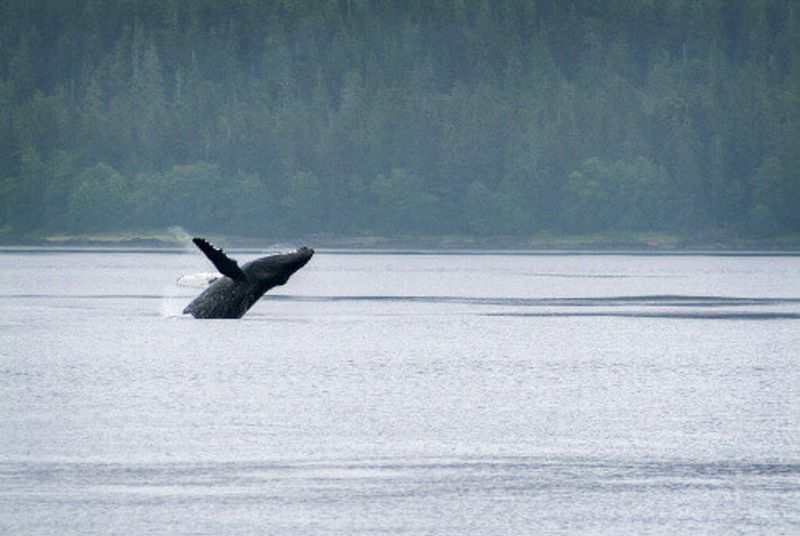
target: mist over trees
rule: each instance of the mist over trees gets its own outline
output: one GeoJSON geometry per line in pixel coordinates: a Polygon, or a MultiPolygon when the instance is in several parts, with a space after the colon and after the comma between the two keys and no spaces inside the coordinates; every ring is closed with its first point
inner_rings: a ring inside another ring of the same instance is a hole
{"type": "Polygon", "coordinates": [[[149,0],[0,0],[0,234],[90,232],[182,226],[193,231],[269,236],[323,233],[342,235],[516,235],[662,231],[686,234],[709,230],[739,236],[767,237],[800,232],[800,6],[795,0],[451,0],[149,0]]]}

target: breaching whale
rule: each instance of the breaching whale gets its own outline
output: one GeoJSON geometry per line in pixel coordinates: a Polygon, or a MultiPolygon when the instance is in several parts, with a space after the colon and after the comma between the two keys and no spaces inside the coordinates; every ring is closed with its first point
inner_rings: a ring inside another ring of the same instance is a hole
{"type": "Polygon", "coordinates": [[[276,286],[285,284],[291,275],[307,264],[314,253],[313,249],[303,247],[293,252],[263,257],[247,263],[240,267],[236,261],[230,258],[220,249],[216,248],[202,238],[196,237],[191,240],[208,258],[223,276],[214,282],[183,310],[183,314],[190,314],[196,318],[241,318],[264,293],[276,286]]]}

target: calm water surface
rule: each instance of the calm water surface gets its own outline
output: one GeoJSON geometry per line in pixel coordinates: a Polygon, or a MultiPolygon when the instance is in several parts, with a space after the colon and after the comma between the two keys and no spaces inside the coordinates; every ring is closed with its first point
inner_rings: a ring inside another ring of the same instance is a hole
{"type": "MultiPolygon", "coordinates": [[[[451,534],[798,534],[800,523],[800,257],[449,255],[352,255],[321,252],[285,286],[267,295],[241,321],[197,321],[178,314],[200,289],[176,286],[178,277],[211,269],[200,253],[5,250],[0,261],[0,534],[446,533],[451,534]]],[[[241,251],[240,261],[257,256],[241,251]]]]}

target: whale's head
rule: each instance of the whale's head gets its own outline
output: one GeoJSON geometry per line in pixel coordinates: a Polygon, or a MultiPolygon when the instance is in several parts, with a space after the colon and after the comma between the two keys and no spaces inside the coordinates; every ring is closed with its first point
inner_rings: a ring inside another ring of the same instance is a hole
{"type": "Polygon", "coordinates": [[[314,254],[314,250],[304,246],[303,247],[287,253],[274,256],[272,258],[277,265],[282,267],[285,270],[289,270],[292,274],[306,265],[314,254]]]}
{"type": "Polygon", "coordinates": [[[260,280],[269,285],[284,285],[292,275],[306,265],[314,254],[314,250],[306,247],[302,247],[287,253],[259,258],[245,265],[243,269],[248,276],[260,280]]]}

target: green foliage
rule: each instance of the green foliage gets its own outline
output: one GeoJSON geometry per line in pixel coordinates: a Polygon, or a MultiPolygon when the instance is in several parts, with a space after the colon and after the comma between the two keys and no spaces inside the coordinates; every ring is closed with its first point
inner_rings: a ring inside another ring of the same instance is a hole
{"type": "Polygon", "coordinates": [[[7,221],[14,233],[25,233],[34,229],[40,224],[44,207],[42,196],[43,187],[45,180],[45,165],[38,151],[31,146],[27,146],[20,152],[18,174],[14,177],[7,177],[3,184],[3,196],[7,221]]]}
{"type": "Polygon", "coordinates": [[[371,183],[369,189],[374,199],[373,223],[377,232],[388,234],[424,234],[431,226],[435,218],[434,212],[437,201],[436,197],[424,191],[424,187],[420,178],[402,169],[393,169],[388,176],[381,174],[371,183]]]}
{"type": "Polygon", "coordinates": [[[581,233],[590,232],[594,229],[601,231],[611,228],[614,222],[615,212],[611,204],[611,195],[615,188],[616,177],[613,169],[607,166],[597,158],[592,158],[584,162],[580,170],[571,174],[562,203],[562,212],[566,228],[573,233],[581,233]]]}
{"type": "Polygon", "coordinates": [[[191,230],[281,236],[314,233],[525,235],[543,232],[592,233],[607,231],[723,231],[768,237],[800,231],[800,12],[794,0],[747,2],[500,0],[281,2],[170,1],[36,2],[0,0],[0,228],[11,234],[181,225],[191,230]]]}
{"type": "Polygon", "coordinates": [[[125,227],[128,223],[128,185],[126,180],[122,175],[109,165],[101,163],[89,168],[77,177],[75,187],[69,197],[67,214],[70,229],[94,232],[106,230],[117,230],[125,227]]]}
{"type": "Polygon", "coordinates": [[[771,234],[782,227],[790,227],[797,216],[797,212],[800,208],[800,183],[796,180],[798,176],[795,172],[794,181],[792,176],[784,170],[781,160],[773,155],[768,155],[753,176],[751,186],[755,205],[751,211],[751,230],[755,233],[764,236],[771,234]],[[768,226],[767,221],[771,222],[768,226]]]}
{"type": "Polygon", "coordinates": [[[57,150],[51,153],[44,165],[44,181],[42,203],[44,213],[39,224],[49,231],[57,231],[67,228],[67,223],[64,217],[69,208],[69,200],[74,188],[73,180],[77,174],[73,156],[62,150],[57,150]]]}
{"type": "Polygon", "coordinates": [[[584,161],[580,169],[571,174],[562,199],[562,213],[566,230],[577,234],[608,230],[629,231],[650,231],[665,230],[671,227],[670,216],[673,212],[674,204],[671,200],[671,188],[666,173],[646,158],[640,156],[628,163],[620,161],[608,164],[595,157],[584,161]]]}
{"type": "Polygon", "coordinates": [[[764,238],[774,234],[778,227],[777,221],[771,209],[763,204],[758,204],[751,209],[748,215],[748,220],[750,234],[757,238],[764,238]]]}
{"type": "Polygon", "coordinates": [[[497,228],[496,220],[497,216],[497,211],[494,205],[495,197],[481,181],[473,181],[466,190],[464,197],[466,224],[467,230],[471,233],[480,236],[492,234],[497,228]]]}
{"type": "Polygon", "coordinates": [[[148,222],[155,227],[179,226],[197,231],[235,233],[244,228],[267,234],[277,234],[275,227],[278,220],[275,210],[277,205],[271,192],[255,175],[242,173],[229,177],[222,173],[219,166],[201,162],[185,166],[175,166],[164,173],[140,174],[134,182],[130,197],[132,201],[132,213],[135,220],[148,222]]]}
{"type": "Polygon", "coordinates": [[[283,202],[288,228],[293,232],[301,233],[312,232],[319,229],[323,218],[325,208],[323,204],[322,186],[319,180],[313,173],[305,172],[298,172],[289,179],[288,193],[283,202]]]}
{"type": "Polygon", "coordinates": [[[282,221],[278,212],[278,203],[274,195],[256,175],[240,172],[234,177],[229,186],[219,192],[225,196],[225,205],[230,212],[224,224],[220,224],[218,228],[232,234],[241,232],[246,229],[249,234],[268,236],[276,236],[285,232],[282,221]]]}

